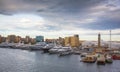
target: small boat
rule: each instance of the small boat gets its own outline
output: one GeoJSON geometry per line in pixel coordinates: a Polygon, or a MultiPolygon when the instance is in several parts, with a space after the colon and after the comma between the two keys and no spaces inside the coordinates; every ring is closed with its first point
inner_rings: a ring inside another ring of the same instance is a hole
{"type": "Polygon", "coordinates": [[[113,63],[113,61],[110,57],[110,59],[106,59],[106,63],[113,63]]]}
{"type": "Polygon", "coordinates": [[[82,61],[82,62],[91,63],[95,63],[96,61],[96,57],[95,57],[92,55],[85,55],[87,56],[83,58],[82,61]]]}
{"type": "Polygon", "coordinates": [[[113,56],[112,54],[112,59],[115,60],[120,60],[120,54],[114,54],[113,56]]]}
{"type": "Polygon", "coordinates": [[[113,61],[111,56],[110,55],[106,55],[106,63],[112,63],[113,61]]]}
{"type": "Polygon", "coordinates": [[[86,57],[87,53],[81,53],[81,57],[86,57]]]}
{"type": "Polygon", "coordinates": [[[105,65],[106,63],[105,56],[103,55],[98,55],[97,60],[97,64],[100,65],[105,65]]]}

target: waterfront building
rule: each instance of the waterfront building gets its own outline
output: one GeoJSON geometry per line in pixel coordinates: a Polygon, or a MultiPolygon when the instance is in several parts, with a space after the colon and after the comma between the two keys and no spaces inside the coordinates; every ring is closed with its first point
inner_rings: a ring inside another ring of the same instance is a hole
{"type": "Polygon", "coordinates": [[[15,40],[16,36],[14,35],[8,35],[7,39],[9,43],[15,43],[15,40]]]}
{"type": "Polygon", "coordinates": [[[73,47],[79,47],[80,43],[79,42],[79,36],[77,35],[72,36],[74,37],[70,37],[70,45],[73,47]]]}
{"type": "Polygon", "coordinates": [[[44,36],[36,36],[36,42],[43,42],[44,40],[44,36]]]}
{"type": "Polygon", "coordinates": [[[48,43],[53,43],[57,45],[65,46],[64,39],[65,38],[60,37],[57,39],[46,39],[45,42],[48,43]]]}
{"type": "Polygon", "coordinates": [[[2,38],[2,42],[6,42],[6,39],[8,38],[4,37],[0,37],[2,38]]]}
{"type": "Polygon", "coordinates": [[[48,43],[56,43],[56,39],[46,39],[45,42],[48,43]]]}
{"type": "Polygon", "coordinates": [[[65,37],[65,46],[71,45],[69,46],[73,47],[79,47],[80,43],[79,40],[79,36],[77,35],[76,35],[69,37],[65,37]]]}
{"type": "Polygon", "coordinates": [[[64,39],[65,38],[60,37],[59,38],[58,40],[60,45],[64,46],[64,42],[65,44],[64,39]]]}
{"type": "Polygon", "coordinates": [[[66,46],[70,45],[70,37],[65,37],[65,46],[66,46]]]}
{"type": "Polygon", "coordinates": [[[21,37],[20,36],[16,36],[15,41],[15,43],[19,43],[21,41],[21,37]]]}
{"type": "Polygon", "coordinates": [[[31,37],[27,36],[25,38],[25,44],[31,43],[30,42],[30,38],[31,37]]]}
{"type": "Polygon", "coordinates": [[[21,38],[21,43],[25,43],[25,38],[21,38]]]}
{"type": "Polygon", "coordinates": [[[31,44],[35,44],[36,43],[36,39],[35,38],[31,38],[31,44]]]}

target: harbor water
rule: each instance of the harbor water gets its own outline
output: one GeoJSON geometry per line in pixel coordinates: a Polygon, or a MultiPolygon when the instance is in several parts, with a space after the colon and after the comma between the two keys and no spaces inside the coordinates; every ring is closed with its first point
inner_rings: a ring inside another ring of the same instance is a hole
{"type": "Polygon", "coordinates": [[[80,56],[78,55],[72,55],[64,56],[60,57],[56,54],[51,55],[47,53],[43,53],[40,51],[31,51],[16,49],[12,49],[0,48],[0,72],[120,72],[120,61],[118,60],[113,61],[113,63],[111,64],[102,65],[98,65],[95,63],[86,63],[80,62],[80,56]]]}

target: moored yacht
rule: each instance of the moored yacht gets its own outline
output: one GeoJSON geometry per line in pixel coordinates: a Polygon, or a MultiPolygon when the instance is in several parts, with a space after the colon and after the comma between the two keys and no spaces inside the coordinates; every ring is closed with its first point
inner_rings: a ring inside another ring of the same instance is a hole
{"type": "Polygon", "coordinates": [[[107,54],[106,57],[106,63],[112,63],[113,62],[112,57],[111,55],[107,54]]]}
{"type": "Polygon", "coordinates": [[[96,61],[96,57],[93,55],[86,55],[82,60],[83,62],[90,63],[94,63],[96,61]]]}
{"type": "Polygon", "coordinates": [[[113,60],[120,60],[120,54],[113,54],[112,57],[113,60]]]}
{"type": "Polygon", "coordinates": [[[0,44],[0,47],[3,48],[13,48],[14,47],[14,43],[13,43],[4,42],[0,44]]]}
{"type": "Polygon", "coordinates": [[[59,54],[59,56],[63,56],[72,54],[72,50],[70,46],[66,46],[68,47],[62,47],[62,48],[58,50],[59,54]]]}
{"type": "Polygon", "coordinates": [[[44,53],[48,53],[50,49],[54,47],[54,44],[49,44],[45,45],[42,49],[44,53]]]}
{"type": "Polygon", "coordinates": [[[55,54],[59,52],[58,50],[62,48],[62,46],[55,46],[49,50],[49,54],[55,54]]]}
{"type": "Polygon", "coordinates": [[[29,46],[30,50],[42,50],[42,48],[47,44],[44,42],[39,42],[39,43],[32,45],[29,46]]]}
{"type": "Polygon", "coordinates": [[[100,65],[105,65],[106,61],[105,60],[105,56],[101,54],[99,54],[97,58],[97,64],[100,65]]]}
{"type": "Polygon", "coordinates": [[[63,47],[57,51],[60,53],[63,52],[72,51],[71,47],[67,46],[69,47],[65,46],[67,47],[63,47]]]}

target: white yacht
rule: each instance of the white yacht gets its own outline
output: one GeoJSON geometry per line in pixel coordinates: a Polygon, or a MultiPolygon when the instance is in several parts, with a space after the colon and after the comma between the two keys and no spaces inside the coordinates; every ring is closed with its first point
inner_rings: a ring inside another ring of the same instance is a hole
{"type": "Polygon", "coordinates": [[[49,53],[52,54],[58,53],[58,50],[62,48],[62,46],[55,46],[49,50],[49,53]]]}
{"type": "Polygon", "coordinates": [[[34,45],[29,46],[30,50],[42,50],[42,48],[47,44],[44,42],[40,42],[34,45]]]}

